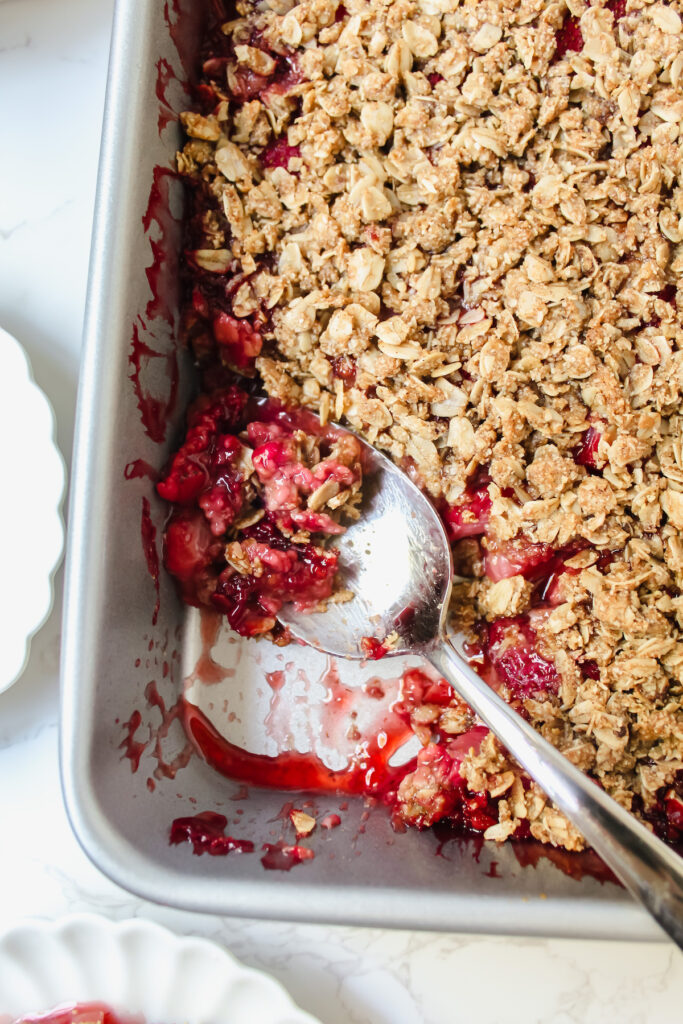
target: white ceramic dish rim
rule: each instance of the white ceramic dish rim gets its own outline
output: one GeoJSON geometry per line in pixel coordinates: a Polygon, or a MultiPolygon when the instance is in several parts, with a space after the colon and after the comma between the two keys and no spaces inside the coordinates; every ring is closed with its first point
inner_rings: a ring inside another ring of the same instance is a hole
{"type": "Polygon", "coordinates": [[[123,1014],[143,1015],[146,1024],[257,1024],[319,1024],[316,1019],[297,1007],[282,986],[269,975],[243,965],[222,947],[206,938],[178,935],[162,926],[139,917],[116,922],[94,914],[71,914],[55,921],[34,919],[19,923],[0,934],[0,1022],[7,1013],[10,1020],[24,1014],[41,1013],[65,1003],[101,1001],[123,1014]]]}
{"type": "MultiPolygon", "coordinates": [[[[54,576],[62,557],[64,546],[64,523],[61,511],[66,482],[65,463],[55,441],[55,415],[48,398],[34,380],[29,359],[19,341],[0,327],[0,349],[6,349],[7,358],[3,362],[3,373],[16,369],[11,381],[12,408],[21,409],[24,438],[30,425],[38,424],[35,434],[28,434],[28,446],[34,449],[41,466],[41,502],[35,504],[34,522],[30,525],[30,533],[35,535],[38,519],[40,526],[40,542],[22,545],[23,570],[31,583],[31,601],[6,600],[5,638],[0,648],[0,693],[4,692],[19,679],[27,664],[32,639],[48,618],[54,603],[54,576]]],[[[34,462],[28,458],[24,464],[29,473],[34,473],[34,462]]],[[[21,480],[14,486],[21,492],[21,480]]]]}

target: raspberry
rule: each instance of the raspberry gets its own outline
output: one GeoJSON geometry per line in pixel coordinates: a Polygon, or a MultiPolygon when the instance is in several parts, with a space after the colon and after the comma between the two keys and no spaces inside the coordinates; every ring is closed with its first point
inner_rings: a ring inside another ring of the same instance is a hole
{"type": "Polygon", "coordinates": [[[217,439],[219,431],[234,429],[239,422],[246,404],[247,396],[241,389],[233,387],[213,397],[202,396],[191,409],[188,418],[188,429],[184,443],[172,459],[168,472],[157,484],[157,493],[167,501],[185,506],[193,504],[202,492],[211,485],[214,472],[214,463],[221,468],[230,463],[241,450],[240,441],[228,434],[223,434],[217,439]]]}
{"type": "Polygon", "coordinates": [[[456,541],[465,537],[481,535],[485,532],[491,509],[491,501],[488,491],[488,481],[467,489],[457,505],[449,507],[443,516],[448,534],[451,541],[456,541]]]}
{"type": "Polygon", "coordinates": [[[568,52],[578,52],[583,48],[584,42],[577,17],[569,16],[565,20],[562,26],[556,33],[556,44],[555,59],[561,59],[568,52]]]}
{"type": "MultiPolygon", "coordinates": [[[[259,48],[277,58],[276,68],[272,75],[266,76],[257,74],[251,70],[241,65],[234,68],[231,78],[234,83],[231,89],[232,97],[238,101],[247,101],[271,92],[278,94],[283,94],[290,91],[293,87],[303,81],[303,77],[292,58],[282,57],[271,52],[262,44],[259,48]]],[[[251,45],[256,45],[254,40],[251,45]]]]}
{"type": "Polygon", "coordinates": [[[483,645],[485,654],[494,668],[499,679],[506,684],[513,694],[518,697],[525,697],[537,692],[557,692],[560,680],[555,665],[541,656],[536,647],[536,633],[530,625],[527,615],[518,618],[498,619],[489,625],[487,639],[483,645]]]}
{"type": "Polygon", "coordinates": [[[290,437],[282,441],[269,441],[255,448],[252,457],[252,462],[261,480],[265,482],[274,478],[279,469],[291,465],[294,457],[294,443],[290,437]]]}
{"type": "Polygon", "coordinates": [[[402,699],[397,708],[405,713],[411,709],[427,703],[445,707],[449,705],[453,699],[453,689],[444,679],[440,679],[435,682],[425,673],[419,669],[411,669],[403,674],[401,691],[402,699]]]}
{"type": "Polygon", "coordinates": [[[672,789],[663,803],[668,821],[677,829],[683,830],[683,802],[672,789]]]}
{"type": "Polygon", "coordinates": [[[599,468],[597,461],[597,452],[601,434],[591,426],[584,434],[579,445],[573,451],[573,456],[574,460],[578,465],[582,465],[589,469],[598,470],[599,468]]]}
{"type": "Polygon", "coordinates": [[[260,75],[245,67],[240,67],[234,73],[231,94],[235,101],[248,101],[260,95],[265,89],[270,81],[267,77],[260,75]]]}
{"type": "Polygon", "coordinates": [[[637,794],[634,798],[632,808],[651,824],[656,835],[676,848],[683,853],[683,772],[679,771],[675,774],[673,787],[661,787],[656,794],[656,802],[646,809],[641,796],[637,794]]]}
{"type": "Polygon", "coordinates": [[[554,665],[543,658],[533,649],[524,646],[510,648],[496,660],[496,670],[516,696],[529,696],[537,691],[550,692],[557,692],[559,685],[559,679],[554,665]]]}
{"type": "Polygon", "coordinates": [[[198,503],[210,525],[212,533],[216,536],[222,536],[237,517],[243,505],[243,500],[240,483],[236,480],[231,480],[229,486],[222,484],[217,485],[206,492],[200,497],[198,503]]]}
{"type": "Polygon", "coordinates": [[[249,367],[254,359],[260,354],[263,343],[261,336],[252,326],[248,320],[239,319],[227,313],[221,312],[213,319],[213,332],[216,343],[227,350],[228,357],[235,367],[242,369],[249,367]]]}
{"type": "Polygon", "coordinates": [[[498,822],[498,813],[496,807],[489,799],[486,793],[478,793],[474,797],[463,799],[461,808],[462,822],[465,827],[475,832],[482,832],[498,822]]]}
{"type": "Polygon", "coordinates": [[[613,14],[615,24],[626,14],[626,0],[608,0],[606,6],[613,14]]]}
{"type": "Polygon", "coordinates": [[[368,660],[380,660],[388,653],[388,649],[383,642],[373,637],[363,637],[360,643],[361,649],[368,660]]]}
{"type": "Polygon", "coordinates": [[[263,165],[268,168],[282,167],[288,169],[290,159],[301,157],[301,152],[299,146],[290,146],[285,136],[268,145],[262,152],[260,158],[263,165]]]}
{"type": "Polygon", "coordinates": [[[489,540],[485,557],[485,574],[495,582],[522,574],[526,580],[537,580],[549,572],[556,555],[555,551],[550,544],[530,542],[526,537],[520,537],[499,544],[489,540]]]}
{"type": "Polygon", "coordinates": [[[210,565],[220,550],[220,544],[216,542],[203,516],[198,512],[180,510],[174,513],[166,528],[164,538],[164,563],[168,571],[182,583],[191,585],[183,588],[184,596],[195,596],[191,603],[196,603],[195,584],[210,565]]]}

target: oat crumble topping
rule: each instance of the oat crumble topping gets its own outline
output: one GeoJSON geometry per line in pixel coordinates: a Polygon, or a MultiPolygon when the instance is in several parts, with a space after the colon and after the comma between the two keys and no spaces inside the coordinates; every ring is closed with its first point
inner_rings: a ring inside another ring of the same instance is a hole
{"type": "MultiPolygon", "coordinates": [[[[181,117],[188,139],[177,161],[190,193],[188,272],[192,297],[183,325],[200,366],[214,374],[216,361],[245,375],[259,375],[269,396],[350,426],[411,472],[444,513],[463,580],[454,588],[453,625],[468,631],[483,670],[548,740],[622,804],[675,840],[683,826],[683,714],[681,702],[683,675],[683,290],[678,290],[683,261],[683,3],[635,0],[403,0],[268,0],[255,6],[243,2],[211,40],[196,111],[181,117]],[[511,656],[523,673],[534,658],[529,685],[516,684],[511,656]]],[[[399,814],[410,824],[429,825],[448,810],[450,779],[439,752],[477,732],[477,741],[460,750],[460,775],[494,815],[483,834],[498,841],[519,834],[578,850],[584,840],[454,696],[438,702],[417,701],[410,716],[425,753],[399,790],[399,814]]]]}

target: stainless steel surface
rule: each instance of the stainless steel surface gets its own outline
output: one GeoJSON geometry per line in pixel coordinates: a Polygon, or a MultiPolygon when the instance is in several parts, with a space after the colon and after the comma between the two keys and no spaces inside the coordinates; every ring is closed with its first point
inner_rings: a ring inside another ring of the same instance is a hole
{"type": "MultiPolygon", "coordinates": [[[[147,479],[124,480],[124,467],[135,458],[161,466],[178,434],[190,382],[176,404],[166,442],[157,445],[143,432],[128,363],[133,324],[145,313],[150,296],[145,270],[152,262],[150,239],[142,224],[156,165],[169,165],[178,141],[171,128],[158,135],[157,61],[178,62],[158,0],[119,0],[116,12],[94,234],[71,497],[62,672],[61,770],[68,812],[78,838],[93,861],[116,882],[146,898],[192,910],[229,914],[451,930],[622,938],[659,938],[661,933],[623,891],[586,874],[577,881],[544,857],[531,867],[516,849],[449,843],[442,847],[431,833],[394,835],[384,807],[371,808],[369,818],[361,823],[362,804],[352,800],[340,826],[327,835],[314,860],[287,874],[264,871],[257,855],[232,858],[193,857],[189,850],[168,847],[168,828],[173,817],[206,809],[231,809],[241,789],[194,758],[174,778],[167,778],[146,749],[136,773],[120,748],[132,710],[141,708],[152,726],[158,725],[158,712],[148,708],[144,693],[153,679],[169,704],[204,648],[199,616],[182,608],[162,572],[159,623],[151,625],[155,596],[140,542],[141,502],[147,498],[158,531],[166,513],[147,479]]],[[[223,633],[213,653],[222,663],[230,652],[236,672],[232,688],[246,700],[263,688],[263,668],[257,665],[253,647],[235,644],[223,633]]],[[[251,788],[239,836],[264,842],[288,794],[251,788]]],[[[146,369],[148,388],[162,395],[168,392],[164,361],[156,358],[146,369]]],[[[170,325],[155,320],[153,348],[164,354],[176,343],[170,325]]],[[[344,677],[350,686],[367,678],[356,662],[344,677]]],[[[263,725],[252,712],[241,717],[255,734],[263,725]]],[[[320,799],[320,807],[333,812],[340,804],[331,796],[320,799]]],[[[180,247],[179,231],[170,226],[167,241],[180,247]]],[[[325,657],[308,651],[317,673],[325,657]]],[[[180,185],[172,183],[172,200],[180,202],[180,185]]]]}
{"type": "Polygon", "coordinates": [[[438,631],[442,607],[449,592],[452,569],[450,552],[438,514],[410,479],[385,456],[359,438],[363,448],[364,479],[363,492],[363,515],[332,543],[340,552],[339,584],[354,592],[354,601],[329,605],[326,612],[302,615],[294,612],[293,605],[285,605],[278,617],[308,644],[336,656],[358,660],[364,657],[360,640],[369,636],[383,638],[396,629],[401,639],[393,654],[411,653],[422,643],[433,638],[438,631]]]}
{"type": "Polygon", "coordinates": [[[451,550],[445,530],[427,497],[386,457],[361,439],[365,473],[361,517],[333,542],[338,552],[341,580],[359,595],[349,604],[333,605],[324,614],[306,615],[287,605],[280,616],[297,638],[331,654],[356,659],[361,658],[363,638],[370,632],[381,640],[393,632],[398,638],[387,657],[419,654],[428,659],[484,721],[521,765],[569,818],[630,891],[641,902],[679,946],[683,946],[683,860],[565,758],[510,707],[463,659],[446,635],[452,572],[451,550]]]}

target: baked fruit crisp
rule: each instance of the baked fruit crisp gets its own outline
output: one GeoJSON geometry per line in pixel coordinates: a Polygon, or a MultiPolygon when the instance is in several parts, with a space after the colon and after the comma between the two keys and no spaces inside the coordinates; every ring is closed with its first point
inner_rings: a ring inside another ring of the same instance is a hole
{"type": "MultiPolygon", "coordinates": [[[[196,110],[181,117],[188,138],[177,162],[189,196],[184,327],[205,383],[186,441],[159,490],[176,505],[166,538],[166,563],[191,601],[213,601],[242,633],[274,630],[278,604],[301,585],[302,602],[330,599],[335,557],[314,542],[337,529],[359,493],[358,456],[324,433],[330,420],[347,424],[409,471],[439,507],[450,535],[458,574],[451,612],[480,671],[551,743],[674,846],[683,839],[683,431],[683,291],[677,287],[683,266],[683,4],[677,0],[343,0],[265,0],[216,26],[207,38],[196,110]],[[245,418],[246,396],[260,386],[277,412],[245,418]],[[295,501],[282,513],[270,473],[281,473],[295,501]],[[326,497],[309,521],[310,495],[326,497]]],[[[424,748],[398,790],[396,813],[403,822],[427,827],[441,818],[456,819],[490,839],[529,836],[576,850],[583,840],[452,692],[418,671],[404,678],[404,707],[424,748]]]]}

